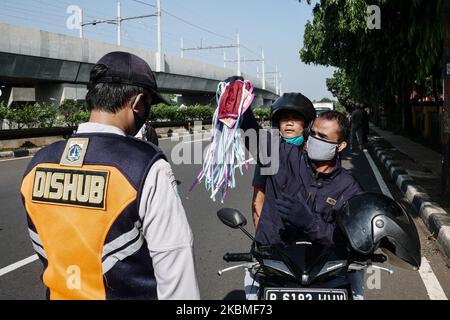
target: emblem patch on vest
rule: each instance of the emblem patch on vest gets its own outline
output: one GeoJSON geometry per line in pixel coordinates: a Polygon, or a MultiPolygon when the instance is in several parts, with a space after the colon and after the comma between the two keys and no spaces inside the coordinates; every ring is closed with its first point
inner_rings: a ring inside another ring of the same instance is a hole
{"type": "Polygon", "coordinates": [[[89,138],[71,138],[67,141],[65,149],[60,160],[60,164],[65,166],[80,167],[83,165],[84,160],[89,142],[89,138]]]}
{"type": "Polygon", "coordinates": [[[333,206],[336,205],[337,201],[335,199],[328,197],[326,201],[327,203],[333,206]]]}
{"type": "Polygon", "coordinates": [[[106,203],[106,194],[108,182],[109,172],[105,171],[77,170],[58,168],[38,168],[35,173],[33,185],[32,202],[40,202],[52,204],[73,206],[90,208],[95,209],[105,209],[106,203]]]}

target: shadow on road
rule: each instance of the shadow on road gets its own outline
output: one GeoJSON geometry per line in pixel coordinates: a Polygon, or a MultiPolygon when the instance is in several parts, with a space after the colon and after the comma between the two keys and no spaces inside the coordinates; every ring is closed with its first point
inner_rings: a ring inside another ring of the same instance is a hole
{"type": "Polygon", "coordinates": [[[245,298],[245,294],[244,290],[234,290],[230,292],[222,299],[225,300],[246,300],[245,298]]]}

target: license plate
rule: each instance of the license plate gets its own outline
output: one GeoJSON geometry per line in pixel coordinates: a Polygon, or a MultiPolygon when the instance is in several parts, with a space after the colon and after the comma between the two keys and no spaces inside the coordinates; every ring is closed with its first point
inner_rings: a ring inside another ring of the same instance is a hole
{"type": "Polygon", "coordinates": [[[328,301],[333,300],[347,300],[347,290],[343,289],[328,289],[298,288],[265,288],[265,299],[268,300],[324,300],[328,301]]]}

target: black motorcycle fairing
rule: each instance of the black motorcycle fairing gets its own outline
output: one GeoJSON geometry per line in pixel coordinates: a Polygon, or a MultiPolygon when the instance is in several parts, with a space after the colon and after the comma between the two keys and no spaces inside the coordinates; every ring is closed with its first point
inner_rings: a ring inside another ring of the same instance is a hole
{"type": "MultiPolygon", "coordinates": [[[[349,263],[349,252],[345,246],[326,246],[319,244],[314,244],[303,242],[285,246],[278,245],[254,248],[253,254],[263,267],[267,267],[264,262],[268,260],[278,260],[283,262],[288,268],[290,272],[297,280],[301,284],[307,286],[316,281],[321,277],[346,274],[349,263]]],[[[279,273],[280,269],[275,272],[272,270],[267,272],[274,273],[279,273]]]]}

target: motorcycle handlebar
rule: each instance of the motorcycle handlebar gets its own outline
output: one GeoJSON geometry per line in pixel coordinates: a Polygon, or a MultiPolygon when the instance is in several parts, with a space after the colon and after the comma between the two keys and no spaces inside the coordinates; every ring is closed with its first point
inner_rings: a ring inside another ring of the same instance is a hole
{"type": "Polygon", "coordinates": [[[240,261],[253,262],[253,257],[251,253],[227,253],[223,256],[223,260],[226,260],[224,261],[228,262],[235,261],[233,262],[240,261]]]}
{"type": "Polygon", "coordinates": [[[373,254],[372,258],[371,256],[371,261],[373,262],[384,263],[387,259],[385,255],[383,254],[373,254]]]}

